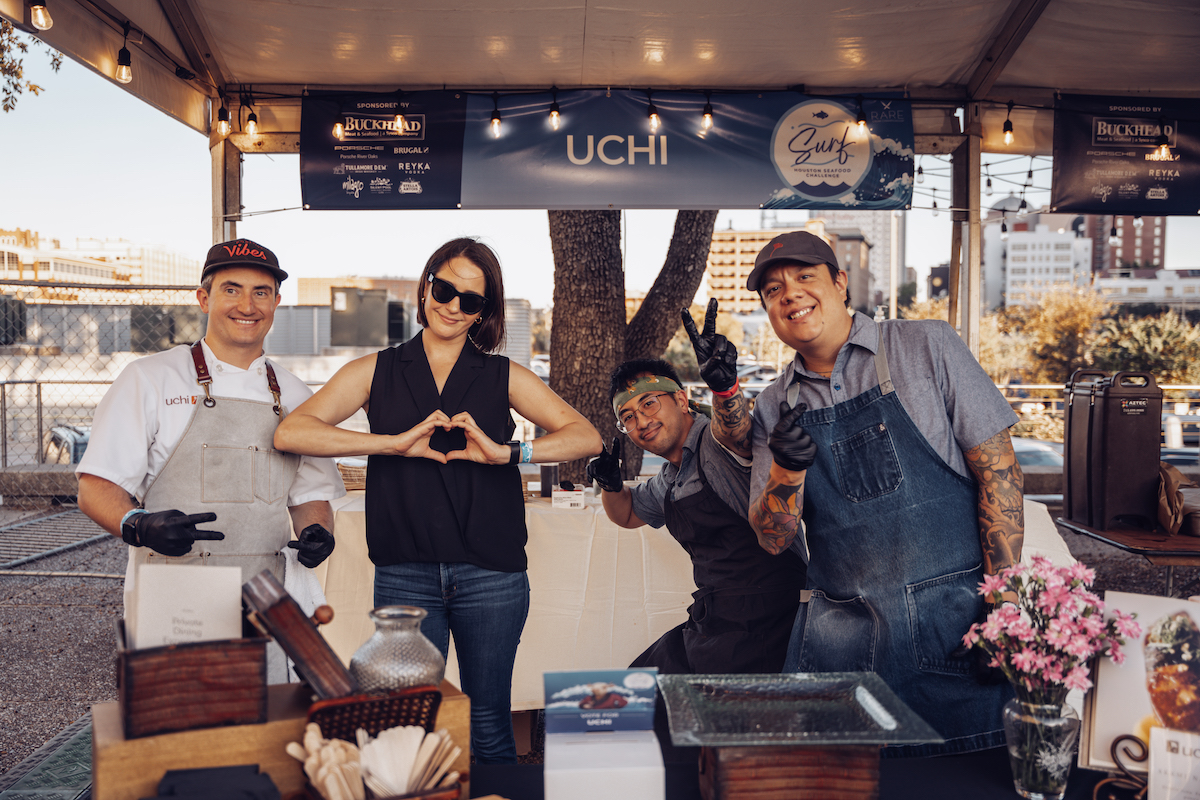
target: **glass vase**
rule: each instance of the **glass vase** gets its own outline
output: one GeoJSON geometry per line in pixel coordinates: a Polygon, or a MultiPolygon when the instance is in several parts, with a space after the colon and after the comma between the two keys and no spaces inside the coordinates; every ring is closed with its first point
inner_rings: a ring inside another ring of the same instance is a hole
{"type": "Polygon", "coordinates": [[[1047,705],[1025,702],[1014,698],[1004,706],[1003,720],[1015,789],[1023,797],[1033,800],[1061,800],[1065,793],[1067,780],[1079,741],[1080,718],[1070,705],[1047,705]]]}
{"type": "Polygon", "coordinates": [[[427,614],[426,610],[418,607],[396,605],[376,607],[369,614],[376,627],[374,634],[355,652],[350,661],[349,671],[363,693],[380,694],[417,685],[439,685],[444,675],[445,661],[439,650],[420,630],[420,624],[427,614]]]}

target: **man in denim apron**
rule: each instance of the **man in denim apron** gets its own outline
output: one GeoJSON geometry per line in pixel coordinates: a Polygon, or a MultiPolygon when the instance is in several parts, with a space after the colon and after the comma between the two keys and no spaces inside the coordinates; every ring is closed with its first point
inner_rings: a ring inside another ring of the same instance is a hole
{"type": "MultiPolygon", "coordinates": [[[[235,240],[210,248],[196,296],[209,321],[204,339],[190,346],[182,346],[133,361],[118,377],[97,408],[89,447],[79,466],[79,507],[101,526],[131,546],[125,589],[127,619],[139,565],[148,564],[193,564],[239,566],[243,582],[267,568],[283,583],[311,591],[311,569],[329,556],[334,546],[331,501],[345,492],[332,460],[304,458],[274,450],[272,437],[280,419],[312,394],[302,381],[264,358],[263,345],[279,301],[278,284],[287,277],[271,250],[248,240],[235,240]],[[294,530],[299,540],[288,543],[294,530]]],[[[281,650],[268,649],[268,682],[287,682],[281,650]]]]}
{"type": "MultiPolygon", "coordinates": [[[[945,745],[887,748],[886,755],[924,755],[973,751],[1003,744],[1001,709],[1012,693],[1007,684],[988,679],[961,645],[961,637],[985,609],[976,588],[984,573],[994,574],[1019,560],[1024,528],[1022,478],[1007,431],[1017,417],[953,330],[941,321],[889,321],[879,324],[848,308],[846,278],[827,243],[808,232],[791,232],[774,238],[759,254],[746,286],[758,292],[776,334],[798,354],[779,379],[759,396],[751,420],[740,392],[714,403],[714,434],[734,452],[753,456],[749,519],[761,546],[770,553],[798,552],[808,561],[808,589],[793,628],[784,671],[874,671],[945,738],[945,745]]],[[[728,348],[701,348],[697,352],[716,362],[728,348]]]]}

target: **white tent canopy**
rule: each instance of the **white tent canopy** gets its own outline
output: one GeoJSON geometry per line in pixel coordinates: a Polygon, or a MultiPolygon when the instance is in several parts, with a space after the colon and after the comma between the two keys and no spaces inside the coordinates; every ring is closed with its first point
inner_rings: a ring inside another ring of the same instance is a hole
{"type": "MultiPolygon", "coordinates": [[[[1200,3],[1195,0],[849,0],[831,4],[804,0],[604,0],[463,0],[453,3],[401,0],[45,0],[56,24],[38,37],[101,74],[112,77],[127,23],[134,78],[126,89],[202,133],[210,133],[217,98],[223,95],[238,128],[241,98],[252,98],[263,136],[210,137],[214,155],[214,239],[228,238],[233,232],[240,200],[240,152],[295,152],[298,146],[300,93],[305,89],[416,90],[434,88],[499,91],[591,87],[711,90],[795,88],[811,95],[903,91],[913,100],[917,153],[955,153],[955,193],[966,271],[964,306],[973,312],[963,327],[969,343],[977,341],[979,242],[979,158],[981,151],[1042,155],[1050,153],[1054,93],[1200,97],[1200,3]],[[1008,148],[998,141],[1010,100],[1019,140],[1008,148]],[[953,115],[962,107],[964,126],[953,115]]],[[[0,0],[0,14],[30,32],[30,0],[0,0]]]]}

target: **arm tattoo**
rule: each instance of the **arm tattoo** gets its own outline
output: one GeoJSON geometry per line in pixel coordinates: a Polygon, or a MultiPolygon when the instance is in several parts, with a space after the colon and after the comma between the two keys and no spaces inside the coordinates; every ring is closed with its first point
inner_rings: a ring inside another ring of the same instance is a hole
{"type": "Polygon", "coordinates": [[[747,401],[740,389],[734,396],[724,399],[714,397],[713,416],[712,422],[714,435],[725,447],[743,457],[750,457],[752,450],[752,425],[747,401]]]}
{"type": "Polygon", "coordinates": [[[1008,430],[1004,430],[977,446],[963,453],[978,482],[978,517],[985,573],[994,574],[1020,561],[1024,530],[1023,497],[1023,474],[1014,454],[1008,430]]]}
{"type": "Polygon", "coordinates": [[[787,550],[799,532],[803,507],[803,479],[796,485],[783,484],[771,477],[763,492],[751,506],[749,520],[756,533],[761,547],[774,556],[787,550]]]}

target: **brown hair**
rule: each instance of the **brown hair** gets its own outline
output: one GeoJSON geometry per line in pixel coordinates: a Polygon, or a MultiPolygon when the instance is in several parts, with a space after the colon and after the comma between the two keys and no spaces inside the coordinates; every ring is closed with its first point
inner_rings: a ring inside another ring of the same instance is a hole
{"type": "Polygon", "coordinates": [[[484,353],[493,353],[504,343],[506,335],[505,318],[505,302],[501,269],[498,257],[490,247],[474,238],[463,237],[452,240],[442,245],[430,256],[418,280],[417,321],[423,327],[428,327],[423,300],[429,284],[429,277],[436,274],[444,264],[457,257],[464,257],[484,273],[487,303],[476,325],[472,326],[470,337],[475,346],[484,353]]]}

